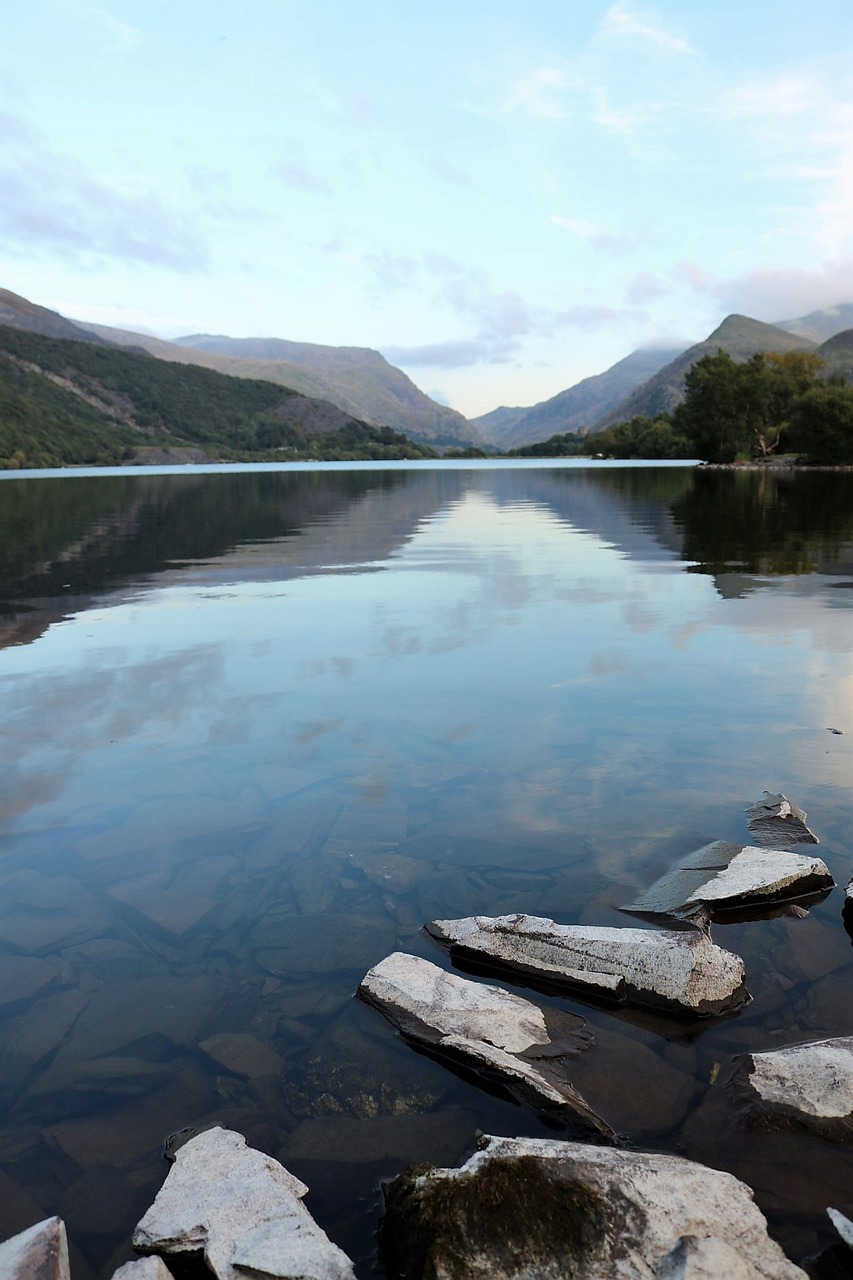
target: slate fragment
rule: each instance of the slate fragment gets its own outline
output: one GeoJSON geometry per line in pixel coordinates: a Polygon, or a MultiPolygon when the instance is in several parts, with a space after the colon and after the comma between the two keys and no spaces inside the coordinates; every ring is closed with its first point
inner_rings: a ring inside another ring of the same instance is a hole
{"type": "Polygon", "coordinates": [[[740,1058],[729,1087],[736,1097],[745,1102],[749,1121],[767,1129],[785,1129],[794,1126],[810,1129],[827,1139],[847,1143],[853,1142],[853,1037],[837,1037],[808,1042],[773,1051],[748,1054],[740,1058]]]}
{"type": "Polygon", "coordinates": [[[723,841],[715,841],[686,856],[678,867],[664,876],[635,901],[622,907],[624,911],[640,914],[656,915],[665,914],[685,919],[707,917],[743,910],[762,910],[828,890],[834,886],[834,881],[825,863],[819,858],[800,855],[785,849],[769,849],[723,841]]]}
{"type": "Polygon", "coordinates": [[[8,1240],[0,1243],[0,1275],[5,1280],[70,1280],[68,1248],[65,1226],[60,1218],[54,1216],[38,1223],[8,1240]]]}
{"type": "Polygon", "coordinates": [[[791,802],[781,793],[772,793],[765,791],[761,799],[747,810],[749,830],[758,845],[778,849],[787,849],[802,843],[818,844],[819,840],[806,825],[807,813],[791,802]]]}
{"type": "Polygon", "coordinates": [[[554,1010],[547,1010],[504,989],[463,979],[419,957],[395,952],[370,970],[360,984],[357,995],[378,1010],[409,1040],[462,1064],[488,1080],[497,1080],[510,1094],[540,1110],[557,1115],[600,1140],[613,1141],[616,1134],[569,1083],[565,1068],[566,1059],[589,1047],[593,1038],[583,1019],[554,1010]]]}
{"type": "Polygon", "coordinates": [[[675,1156],[631,1151],[547,1139],[487,1137],[473,1156],[458,1170],[416,1166],[385,1186],[386,1213],[381,1232],[382,1257],[391,1280],[518,1280],[522,1277],[545,1277],[549,1280],[636,1280],[640,1276],[687,1280],[801,1280],[805,1275],[767,1234],[767,1223],[753,1202],[752,1190],[733,1176],[675,1156]]]}
{"type": "Polygon", "coordinates": [[[517,914],[494,917],[475,916],[459,920],[435,920],[424,927],[431,936],[450,947],[451,956],[483,958],[504,968],[613,1002],[665,1009],[686,1016],[714,1016],[738,1007],[749,999],[744,983],[744,966],[741,958],[713,944],[705,932],[695,928],[661,930],[562,925],[543,917],[517,914]]]}
{"type": "Polygon", "coordinates": [[[203,1251],[207,1265],[219,1280],[246,1280],[247,1273],[298,1280],[355,1280],[351,1262],[314,1221],[301,1201],[309,1189],[274,1159],[250,1147],[241,1134],[217,1127],[203,1132],[180,1148],[161,1191],[134,1231],[133,1246],[141,1252],[191,1253],[203,1251]]]}

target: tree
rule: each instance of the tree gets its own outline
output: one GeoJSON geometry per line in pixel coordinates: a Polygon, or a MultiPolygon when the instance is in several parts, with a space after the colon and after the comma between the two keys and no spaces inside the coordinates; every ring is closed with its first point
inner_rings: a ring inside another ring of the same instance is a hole
{"type": "Polygon", "coordinates": [[[721,463],[732,463],[745,445],[745,427],[737,380],[738,367],[729,354],[719,349],[717,355],[705,355],[691,367],[685,377],[685,400],[675,411],[673,419],[676,430],[687,438],[697,456],[708,462],[721,463]]]}
{"type": "Polygon", "coordinates": [[[853,465],[853,388],[840,378],[831,378],[828,382],[813,386],[798,397],[792,404],[789,425],[789,445],[800,454],[801,461],[817,465],[853,465]]]}
{"type": "Polygon", "coordinates": [[[685,434],[700,457],[710,462],[729,463],[741,455],[752,458],[767,457],[780,447],[794,400],[815,386],[825,364],[811,352],[758,352],[743,363],[738,363],[720,349],[715,356],[708,355],[695,363],[685,377],[686,399],[674,414],[675,427],[685,434]]]}

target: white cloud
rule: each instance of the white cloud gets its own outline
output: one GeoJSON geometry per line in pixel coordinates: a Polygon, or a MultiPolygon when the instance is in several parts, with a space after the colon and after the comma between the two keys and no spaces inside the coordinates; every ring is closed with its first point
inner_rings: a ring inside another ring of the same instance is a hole
{"type": "Polygon", "coordinates": [[[563,120],[569,115],[561,99],[568,86],[567,78],[564,72],[552,67],[540,67],[526,73],[512,84],[506,103],[506,109],[511,112],[521,111],[536,118],[554,120],[563,120]]]}
{"type": "Polygon", "coordinates": [[[115,259],[156,264],[183,271],[196,271],[207,266],[208,252],[189,215],[178,214],[164,202],[157,190],[120,188],[91,172],[73,158],[53,150],[22,121],[6,115],[0,135],[8,144],[0,160],[0,230],[8,245],[27,251],[93,254],[115,259]]]}
{"type": "Polygon", "coordinates": [[[569,218],[551,213],[550,219],[553,223],[576,237],[586,241],[599,250],[620,253],[632,247],[634,242],[632,237],[623,233],[614,233],[589,220],[569,218]]]}
{"type": "Polygon", "coordinates": [[[333,194],[330,184],[306,165],[294,160],[282,160],[272,167],[274,175],[288,188],[314,194],[329,196],[333,194]]]}
{"type": "Polygon", "coordinates": [[[606,11],[598,33],[605,37],[625,38],[647,42],[672,53],[692,55],[695,51],[687,39],[668,30],[653,13],[636,9],[626,0],[619,0],[606,11]]]}
{"type": "Polygon", "coordinates": [[[696,291],[717,298],[727,311],[744,314],[770,322],[798,317],[816,310],[828,309],[853,299],[853,255],[833,261],[829,261],[814,269],[777,267],[761,268],[725,278],[706,271],[693,262],[680,264],[679,274],[696,291]]]}

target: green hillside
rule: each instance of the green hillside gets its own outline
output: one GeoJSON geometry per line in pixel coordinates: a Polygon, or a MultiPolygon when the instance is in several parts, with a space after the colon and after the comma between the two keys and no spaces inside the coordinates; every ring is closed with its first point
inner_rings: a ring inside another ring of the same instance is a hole
{"type": "Polygon", "coordinates": [[[232,376],[276,383],[310,396],[324,398],[352,417],[375,426],[386,426],[405,433],[410,439],[431,445],[456,447],[483,443],[479,433],[461,414],[430,399],[403,372],[387,362],[379,352],[366,348],[329,346],[278,339],[238,339],[214,335],[191,335],[173,342],[129,331],[96,325],[91,328],[105,342],[146,350],[163,360],[207,367],[232,376]]]}
{"type": "Polygon", "coordinates": [[[147,460],[152,449],[159,461],[163,450],[195,449],[195,456],[215,460],[262,459],[424,457],[433,453],[391,430],[359,422],[329,403],[313,400],[272,382],[230,377],[197,366],[171,364],[147,355],[93,342],[51,337],[0,325],[0,468],[102,464],[147,460]]]}

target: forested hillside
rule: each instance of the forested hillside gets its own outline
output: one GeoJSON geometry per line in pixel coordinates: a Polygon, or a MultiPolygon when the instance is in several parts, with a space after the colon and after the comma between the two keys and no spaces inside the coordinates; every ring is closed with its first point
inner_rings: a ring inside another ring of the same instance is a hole
{"type": "Polygon", "coordinates": [[[151,356],[97,343],[50,337],[0,325],[0,468],[106,464],[147,460],[148,452],[192,448],[203,457],[222,460],[257,459],[425,457],[433,452],[388,429],[363,424],[327,402],[314,400],[271,382],[226,376],[198,366],[171,364],[151,356]]]}

